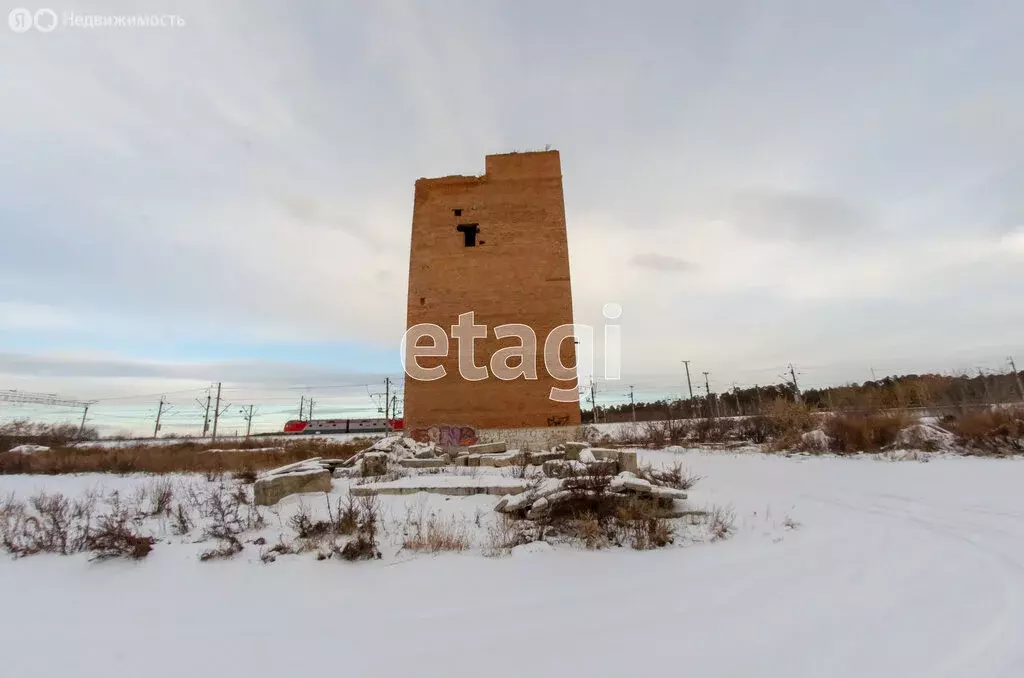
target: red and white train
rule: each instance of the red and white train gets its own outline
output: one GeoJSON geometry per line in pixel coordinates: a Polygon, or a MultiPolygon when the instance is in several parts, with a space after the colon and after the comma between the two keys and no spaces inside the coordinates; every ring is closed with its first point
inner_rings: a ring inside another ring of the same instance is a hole
{"type": "Polygon", "coordinates": [[[290,420],[285,423],[283,432],[291,434],[361,433],[370,433],[391,432],[403,429],[403,419],[394,419],[375,418],[371,419],[320,419],[307,421],[303,420],[290,420]]]}

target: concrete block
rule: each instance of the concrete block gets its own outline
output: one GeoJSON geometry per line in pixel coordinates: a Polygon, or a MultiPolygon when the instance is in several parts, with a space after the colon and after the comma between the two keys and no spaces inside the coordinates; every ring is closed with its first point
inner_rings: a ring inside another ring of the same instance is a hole
{"type": "Polygon", "coordinates": [[[505,441],[499,441],[499,442],[480,444],[468,446],[466,449],[468,454],[490,454],[503,453],[507,451],[507,445],[505,441]]]}
{"type": "Polygon", "coordinates": [[[528,453],[527,462],[528,464],[540,466],[544,464],[545,462],[555,460],[561,460],[566,459],[565,452],[552,451],[548,452],[534,452],[528,453]]]}
{"type": "Polygon", "coordinates": [[[350,487],[350,493],[354,496],[383,495],[410,495],[425,492],[453,496],[469,496],[481,494],[496,496],[514,495],[522,493],[527,489],[525,483],[521,486],[497,485],[491,486],[487,485],[457,486],[445,485],[416,487],[404,486],[394,486],[386,483],[357,486],[350,487]]]}
{"type": "Polygon", "coordinates": [[[523,453],[515,452],[508,452],[510,453],[498,454],[479,455],[479,466],[500,467],[517,466],[523,463],[525,456],[523,453]]]}
{"type": "Polygon", "coordinates": [[[467,466],[474,467],[481,465],[480,461],[481,455],[477,454],[471,454],[467,456],[467,466]]]}
{"type": "Polygon", "coordinates": [[[399,460],[399,465],[406,468],[435,468],[444,467],[446,464],[446,460],[437,458],[408,458],[399,460]]]}
{"type": "Polygon", "coordinates": [[[620,450],[611,448],[589,448],[589,450],[597,460],[607,459],[618,461],[620,450]]]}
{"type": "Polygon", "coordinates": [[[586,469],[587,475],[603,476],[608,475],[616,475],[619,471],[617,462],[610,459],[604,459],[586,464],[586,469]]]}
{"type": "Polygon", "coordinates": [[[459,455],[454,458],[453,464],[457,466],[467,466],[469,465],[468,461],[469,455],[459,455]]]}
{"type": "Polygon", "coordinates": [[[283,498],[292,494],[310,492],[328,492],[332,489],[331,474],[325,470],[317,471],[301,471],[257,479],[254,485],[254,500],[257,505],[269,506],[275,504],[283,498]]]}

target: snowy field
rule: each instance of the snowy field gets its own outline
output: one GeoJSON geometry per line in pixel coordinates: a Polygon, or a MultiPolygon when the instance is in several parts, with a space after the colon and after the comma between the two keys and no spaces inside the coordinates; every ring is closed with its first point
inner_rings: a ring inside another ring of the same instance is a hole
{"type": "MultiPolygon", "coordinates": [[[[694,505],[732,506],[737,529],[727,541],[696,543],[686,540],[656,551],[518,548],[510,557],[486,558],[478,550],[436,556],[411,554],[394,543],[382,544],[383,560],[358,563],[316,560],[310,553],[285,556],[265,566],[252,545],[231,561],[198,562],[197,554],[208,546],[166,534],[146,560],[91,562],[86,555],[0,559],[0,634],[6,648],[3,675],[15,677],[124,676],[167,678],[186,676],[631,676],[658,675],[810,677],[1024,677],[1024,461],[937,456],[926,463],[889,461],[873,456],[846,458],[660,451],[641,453],[642,460],[659,464],[680,461],[703,478],[689,494],[694,505]]],[[[420,495],[381,497],[386,521],[425,511],[468,521],[489,521],[497,496],[448,497],[420,495]]],[[[41,490],[78,494],[100,485],[130,493],[152,477],[84,476],[0,476],[0,495],[26,496],[41,490]]],[[[284,499],[279,512],[323,502],[323,494],[284,499]]],[[[201,477],[178,477],[175,482],[207,482],[201,477]]],[[[268,534],[282,518],[270,513],[268,534]]]]}

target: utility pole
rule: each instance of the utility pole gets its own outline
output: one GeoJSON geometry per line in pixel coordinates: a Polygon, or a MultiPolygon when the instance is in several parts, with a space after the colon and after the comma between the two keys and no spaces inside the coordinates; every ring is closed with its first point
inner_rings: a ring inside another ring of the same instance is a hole
{"type": "Polygon", "coordinates": [[[212,440],[216,440],[219,417],[220,413],[221,389],[222,384],[218,381],[217,386],[217,391],[214,411],[214,415],[212,433],[212,440]]]}
{"type": "MultiPolygon", "coordinates": [[[[208,389],[205,405],[204,419],[202,436],[205,438],[209,429],[209,413],[211,401],[211,395],[208,389]]],[[[196,398],[196,402],[200,408],[204,408],[204,403],[200,400],[196,398]]]]}
{"type": "Polygon", "coordinates": [[[397,394],[392,396],[391,409],[391,415],[393,419],[397,418],[397,394]]]}
{"type": "Polygon", "coordinates": [[[737,411],[739,416],[744,416],[743,410],[739,395],[739,390],[737,386],[734,381],[733,386],[733,393],[736,403],[737,411]]]}
{"type": "Polygon", "coordinates": [[[1015,380],[1019,396],[1023,402],[1024,400],[1024,385],[1023,385],[1019,374],[1015,365],[1014,360],[1012,356],[1008,357],[1008,361],[1011,367],[1015,380]]]}
{"type": "Polygon", "coordinates": [[[158,409],[154,431],[153,438],[157,438],[160,427],[160,421],[164,406],[165,400],[162,395],[159,402],[158,409]]]}
{"type": "Polygon", "coordinates": [[[80,426],[77,437],[79,439],[83,436],[86,419],[89,408],[89,404],[85,404],[81,421],[80,426]]]}
{"type": "Polygon", "coordinates": [[[302,421],[303,419],[305,407],[305,397],[303,394],[300,398],[299,421],[302,421]]]}
{"type": "Polygon", "coordinates": [[[385,420],[388,421],[390,420],[390,412],[389,408],[390,402],[390,378],[386,376],[385,383],[385,420]]]}
{"type": "Polygon", "coordinates": [[[632,413],[632,420],[635,424],[636,420],[636,414],[634,398],[634,386],[630,384],[630,398],[632,413]]]}
{"type": "Polygon", "coordinates": [[[794,368],[792,362],[789,365],[790,372],[792,379],[792,383],[794,392],[794,396],[797,403],[801,403],[802,401],[800,390],[798,384],[797,379],[794,368]]]}
{"type": "Polygon", "coordinates": [[[682,360],[685,367],[689,392],[689,396],[692,401],[693,398],[693,392],[689,369],[689,360],[682,360]]]}
{"type": "Polygon", "coordinates": [[[312,421],[313,415],[313,410],[314,400],[311,396],[308,401],[308,421],[312,421]]]}

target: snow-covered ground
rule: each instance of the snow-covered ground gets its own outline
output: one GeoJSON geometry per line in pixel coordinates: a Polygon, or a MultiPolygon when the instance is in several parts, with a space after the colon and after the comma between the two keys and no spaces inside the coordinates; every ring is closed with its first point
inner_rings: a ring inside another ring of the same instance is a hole
{"type": "MultiPolygon", "coordinates": [[[[732,505],[738,529],[729,540],[640,552],[628,550],[523,549],[503,558],[483,558],[478,551],[429,557],[387,548],[384,560],[352,564],[297,554],[264,566],[251,546],[233,560],[200,563],[195,555],[205,546],[169,536],[144,561],[89,562],[86,556],[42,556],[0,561],[0,636],[4,643],[4,676],[264,676],[333,674],[357,676],[605,676],[658,675],[819,677],[1024,677],[1024,461],[938,456],[926,463],[867,457],[842,458],[662,451],[641,453],[644,460],[656,463],[679,461],[704,478],[691,492],[692,504],[732,505]]],[[[89,476],[0,476],[0,493],[26,496],[41,489],[76,494],[98,484],[127,491],[153,481],[147,477],[89,476]]],[[[382,498],[392,520],[404,512],[436,511],[473,521],[499,498],[413,495],[382,498]]],[[[286,498],[282,511],[318,497],[286,498]]]]}

